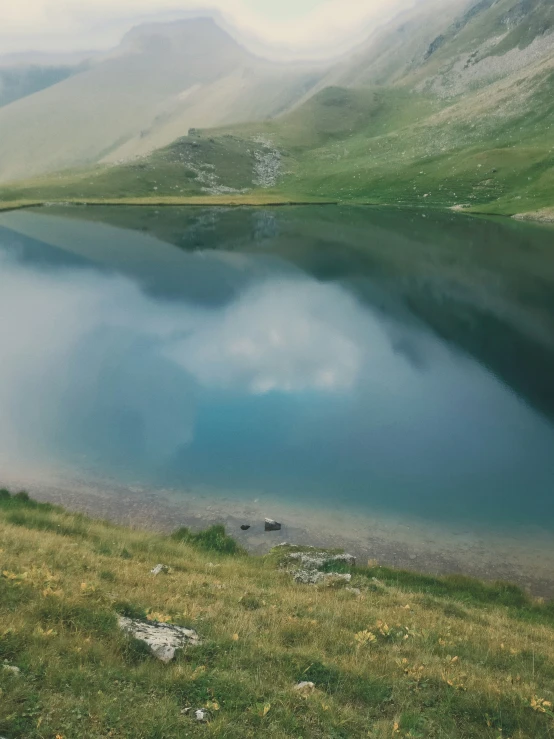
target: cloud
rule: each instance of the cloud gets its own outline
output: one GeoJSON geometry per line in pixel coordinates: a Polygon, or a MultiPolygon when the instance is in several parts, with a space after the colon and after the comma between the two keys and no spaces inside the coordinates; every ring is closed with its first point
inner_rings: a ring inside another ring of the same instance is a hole
{"type": "Polygon", "coordinates": [[[198,399],[205,390],[223,390],[248,396],[264,396],[278,392],[288,394],[310,391],[326,396],[350,389],[356,381],[362,360],[350,327],[359,312],[355,302],[339,289],[303,279],[278,278],[247,289],[227,305],[209,308],[178,301],[155,300],[127,279],[88,268],[36,269],[0,252],[0,464],[50,463],[95,465],[158,466],[194,439],[198,399]]]}
{"type": "Polygon", "coordinates": [[[155,20],[170,20],[189,16],[210,15],[221,21],[222,25],[238,29],[239,36],[258,52],[263,48],[270,53],[310,57],[331,55],[368,35],[375,26],[392,17],[401,10],[412,6],[417,0],[325,0],[286,2],[270,1],[253,3],[246,0],[208,0],[207,4],[198,0],[18,0],[18,3],[2,3],[0,7],[0,42],[3,53],[34,50],[58,52],[97,48],[106,49],[117,45],[124,33],[137,23],[155,20]]]}
{"type": "Polygon", "coordinates": [[[349,334],[347,317],[357,313],[354,302],[339,289],[299,280],[275,280],[250,289],[236,302],[207,318],[200,329],[167,348],[166,355],[188,370],[202,384],[208,387],[246,390],[258,395],[274,392],[290,393],[306,391],[335,392],[351,389],[358,377],[361,364],[361,355],[356,343],[349,334]]]}

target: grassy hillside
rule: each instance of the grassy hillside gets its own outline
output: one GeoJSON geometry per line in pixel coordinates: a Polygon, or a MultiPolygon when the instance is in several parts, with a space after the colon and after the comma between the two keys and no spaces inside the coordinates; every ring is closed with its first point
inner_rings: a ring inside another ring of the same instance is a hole
{"type": "Polygon", "coordinates": [[[554,730],[554,612],[551,605],[533,602],[514,586],[485,584],[460,577],[434,578],[377,567],[351,568],[353,592],[330,581],[327,586],[298,585],[282,566],[292,549],[282,548],[264,558],[245,556],[218,527],[198,536],[182,531],[170,536],[124,529],[2,491],[0,495],[0,658],[0,733],[8,739],[88,739],[105,736],[137,739],[190,736],[244,737],[407,737],[547,739],[554,730]],[[203,645],[188,648],[167,666],[157,661],[141,644],[124,635],[117,626],[117,614],[195,628],[203,645]],[[185,708],[207,710],[208,723],[198,723],[185,708]],[[299,681],[310,681],[316,687],[306,696],[293,689],[299,681]],[[158,562],[170,566],[170,573],[154,576],[149,572],[158,562]]]}
{"type": "Polygon", "coordinates": [[[220,195],[259,192],[295,201],[307,199],[434,207],[464,206],[488,212],[514,214],[552,206],[554,198],[554,100],[550,94],[554,72],[538,78],[526,92],[530,112],[517,109],[509,116],[513,101],[511,87],[498,95],[496,119],[478,114],[488,106],[488,92],[473,95],[470,117],[467,100],[447,105],[428,94],[414,94],[402,88],[362,90],[329,87],[283,119],[231,129],[197,132],[147,157],[122,165],[0,188],[1,200],[51,200],[138,197],[220,195]],[[260,162],[277,158],[274,179],[260,189],[260,162]]]}

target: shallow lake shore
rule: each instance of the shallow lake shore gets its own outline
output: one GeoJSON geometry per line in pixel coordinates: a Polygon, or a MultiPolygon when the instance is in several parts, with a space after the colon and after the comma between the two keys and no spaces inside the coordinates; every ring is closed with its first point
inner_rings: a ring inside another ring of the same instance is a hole
{"type": "Polygon", "coordinates": [[[94,481],[50,475],[43,477],[4,476],[0,482],[13,490],[25,489],[37,500],[61,505],[68,509],[136,528],[168,532],[185,525],[197,531],[218,522],[252,554],[263,554],[281,542],[320,547],[344,549],[355,555],[359,562],[375,561],[383,565],[435,575],[460,574],[491,581],[500,580],[515,583],[537,597],[554,598],[554,554],[553,537],[549,532],[536,528],[514,533],[508,530],[487,529],[483,526],[453,525],[382,514],[344,512],[339,509],[321,510],[266,496],[243,498],[234,492],[224,493],[200,489],[189,490],[155,489],[140,485],[125,486],[111,481],[94,481]],[[283,523],[281,532],[264,532],[264,520],[267,516],[283,523]],[[249,531],[241,531],[241,525],[250,525],[249,531]]]}

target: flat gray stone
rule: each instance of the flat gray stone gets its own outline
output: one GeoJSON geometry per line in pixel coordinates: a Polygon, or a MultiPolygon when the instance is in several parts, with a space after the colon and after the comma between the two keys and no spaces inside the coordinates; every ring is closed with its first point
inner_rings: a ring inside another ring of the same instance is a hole
{"type": "Polygon", "coordinates": [[[119,625],[122,630],[135,638],[147,644],[155,657],[165,663],[170,662],[175,656],[176,651],[189,645],[194,646],[202,644],[196,631],[182,627],[156,622],[145,622],[124,617],[119,617],[119,625]]]}
{"type": "Polygon", "coordinates": [[[168,573],[170,568],[166,565],[162,564],[158,564],[151,570],[151,574],[155,575],[156,576],[162,573],[168,573]]]}

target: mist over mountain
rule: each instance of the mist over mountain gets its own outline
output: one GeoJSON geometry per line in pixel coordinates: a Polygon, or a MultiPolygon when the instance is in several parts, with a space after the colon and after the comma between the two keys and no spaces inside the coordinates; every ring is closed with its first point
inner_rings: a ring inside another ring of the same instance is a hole
{"type": "Polygon", "coordinates": [[[0,108],[0,182],[7,183],[63,170],[80,169],[81,173],[10,191],[24,197],[42,197],[45,186],[51,197],[107,197],[211,194],[265,190],[280,195],[350,201],[465,207],[486,206],[488,210],[516,213],[551,206],[554,202],[554,7],[549,0],[424,0],[399,12],[394,18],[373,29],[366,41],[341,58],[324,64],[278,64],[255,56],[209,18],[139,26],[128,33],[117,48],[66,79],[0,108]]]}
{"type": "Polygon", "coordinates": [[[174,23],[142,26],[128,33],[119,47],[83,71],[0,109],[0,181],[8,181],[102,161],[110,162],[148,152],[186,134],[190,127],[204,127],[265,118],[282,112],[307,93],[319,79],[321,72],[311,67],[271,63],[253,56],[208,18],[174,23]]]}

